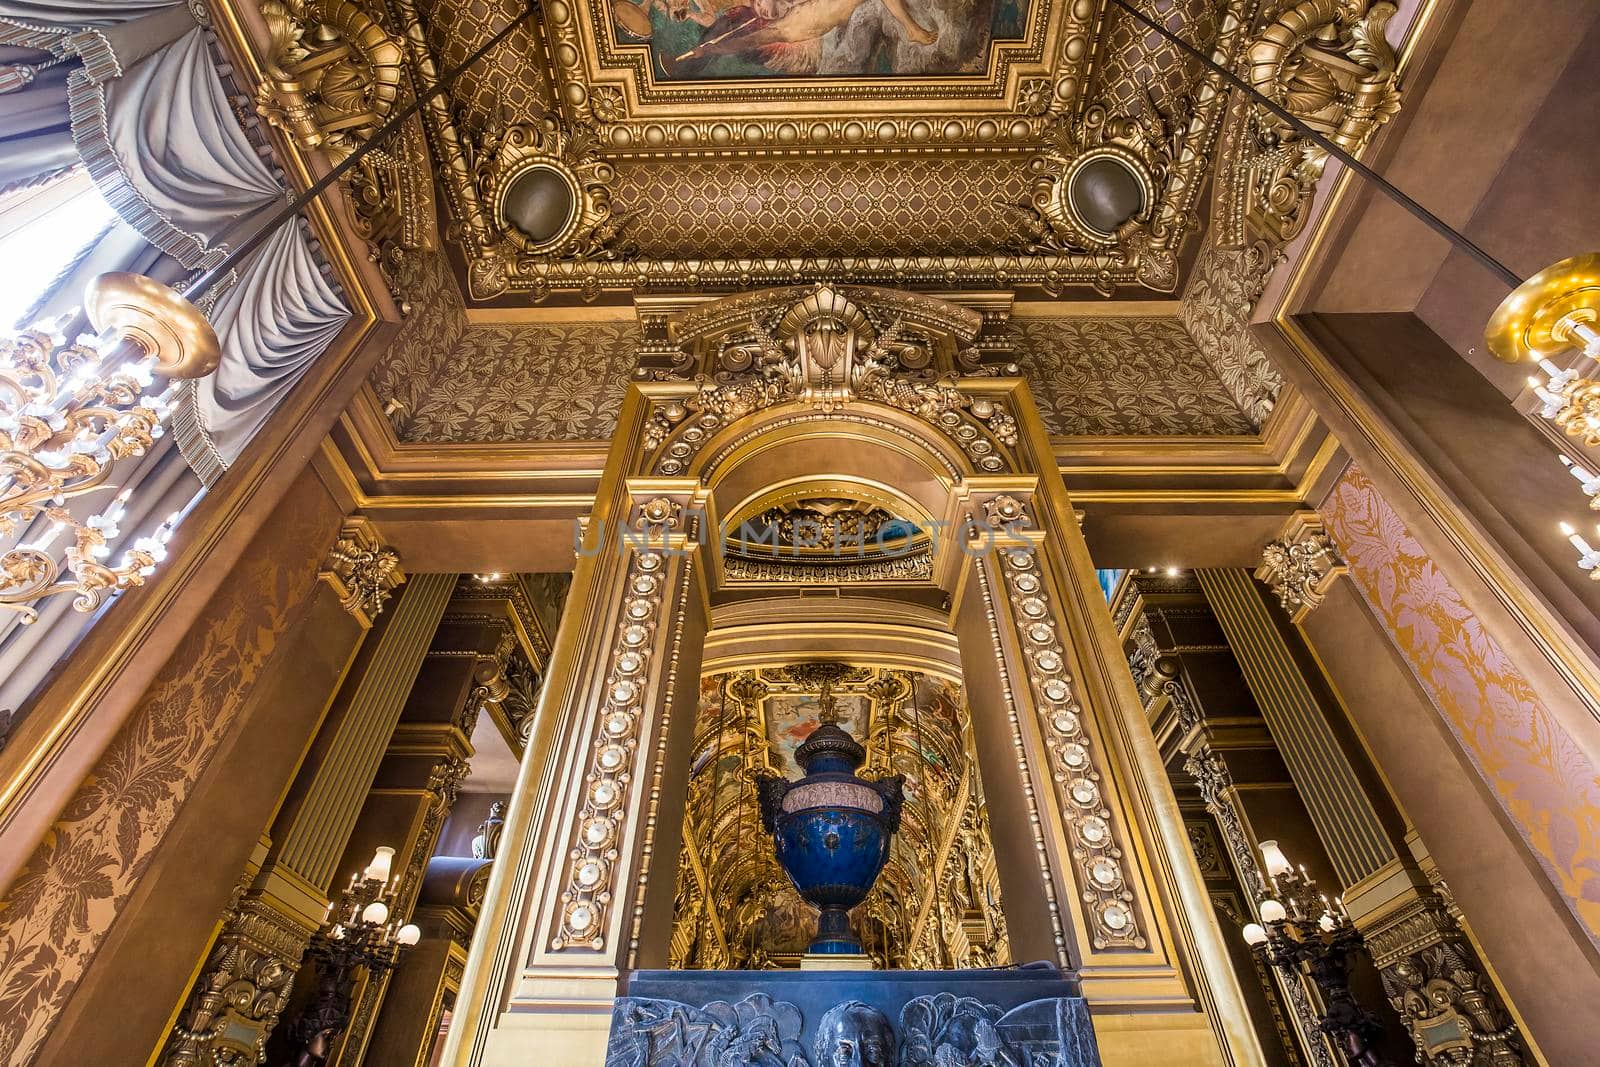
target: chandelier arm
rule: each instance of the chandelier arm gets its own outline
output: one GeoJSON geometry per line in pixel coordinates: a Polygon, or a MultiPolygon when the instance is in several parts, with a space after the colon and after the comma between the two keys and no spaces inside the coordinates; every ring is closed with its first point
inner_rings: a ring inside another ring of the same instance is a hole
{"type": "Polygon", "coordinates": [[[1117,6],[1217,74],[1290,126],[1302,136],[1310,140],[1381,191],[1410,214],[1478,262],[1512,290],[1522,284],[1522,278],[1466,236],[1452,227],[1382,176],[1233,72],[1136,8],[1129,0],[1110,0],[1117,6]]]}
{"type": "MultiPolygon", "coordinates": [[[[540,12],[539,0],[530,0],[525,11],[499,31],[461,63],[446,73],[425,92],[418,93],[407,107],[391,117],[348,156],[258,228],[236,247],[229,250],[217,263],[200,275],[185,289],[184,294],[191,302],[199,300],[247,256],[258,248],[286,222],[378,148],[402,125],[433,100],[447,91],[459,77],[505,40],[531,16],[540,12]]],[[[218,245],[230,232],[226,230],[217,238],[218,245]]]]}

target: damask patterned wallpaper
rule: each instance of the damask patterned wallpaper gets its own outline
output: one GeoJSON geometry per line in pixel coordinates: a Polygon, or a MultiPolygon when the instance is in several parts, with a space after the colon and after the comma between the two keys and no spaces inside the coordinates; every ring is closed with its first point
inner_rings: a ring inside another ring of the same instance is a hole
{"type": "Polygon", "coordinates": [[[33,1063],[63,1007],[118,920],[199,779],[236,724],[281,641],[308,609],[317,571],[341,519],[335,504],[323,494],[309,503],[301,493],[261,533],[157,675],[144,696],[0,902],[0,1062],[15,1067],[33,1063]]]}
{"type": "Polygon", "coordinates": [[[1257,430],[1267,420],[1282,386],[1282,378],[1247,332],[1251,314],[1270,273],[1271,264],[1260,249],[1222,250],[1208,245],[1197,259],[1181,303],[1180,317],[1191,339],[1227,389],[1234,402],[1257,430]]]}
{"type": "Polygon", "coordinates": [[[1028,379],[1047,428],[1056,435],[1210,435],[1253,434],[1254,427],[1176,317],[1135,318],[1064,318],[1018,319],[1013,322],[1018,361],[1028,379]]]}
{"type": "Polygon", "coordinates": [[[401,415],[414,411],[440,373],[444,361],[455,348],[466,326],[462,296],[443,254],[408,257],[397,278],[399,289],[409,297],[410,313],[398,336],[376,365],[369,380],[382,402],[398,401],[401,415]]]}
{"type": "Polygon", "coordinates": [[[609,439],[614,429],[639,340],[636,326],[631,321],[503,326],[468,326],[401,427],[401,439],[483,443],[496,442],[609,439]]]}
{"type": "MultiPolygon", "coordinates": [[[[414,262],[410,316],[400,335],[375,368],[370,381],[402,441],[468,443],[604,440],[612,435],[640,336],[633,321],[469,326],[455,283],[440,256],[414,262]]],[[[1252,435],[1258,427],[1211,353],[1197,344],[1178,317],[1017,319],[1013,324],[1018,361],[1028,377],[1049,431],[1068,435],[1252,435]]],[[[1262,393],[1259,372],[1231,372],[1235,379],[1262,393]]],[[[1258,370],[1271,374],[1270,394],[1276,396],[1277,378],[1263,362],[1258,370]]],[[[1271,405],[1258,395],[1254,403],[1262,418],[1271,405]]]]}
{"type": "Polygon", "coordinates": [[[1503,648],[1488,633],[1397,514],[1358,467],[1348,467],[1319,511],[1349,565],[1352,578],[1410,665],[1412,671],[1592,941],[1600,945],[1600,777],[1588,756],[1568,733],[1503,648]]]}
{"type": "Polygon", "coordinates": [[[419,272],[411,316],[399,339],[380,360],[370,380],[381,402],[398,402],[390,418],[401,441],[472,443],[608,439],[613,431],[638,344],[637,326],[631,322],[548,323],[519,325],[468,325],[458,289],[441,262],[419,272]]]}

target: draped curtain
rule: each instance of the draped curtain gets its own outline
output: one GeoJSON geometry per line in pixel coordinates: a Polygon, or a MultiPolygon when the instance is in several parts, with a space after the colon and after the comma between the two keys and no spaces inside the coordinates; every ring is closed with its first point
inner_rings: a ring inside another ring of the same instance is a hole
{"type": "MultiPolygon", "coordinates": [[[[238,124],[206,36],[186,4],[145,0],[0,0],[0,85],[7,65],[26,65],[32,81],[0,96],[0,190],[40,181],[68,166],[83,165],[121,220],[52,284],[36,308],[41,319],[78,306],[87,280],[107,270],[129,270],[172,283],[215,263],[287,201],[289,193],[238,124]]],[[[223,358],[216,373],[185,387],[168,435],[146,456],[115,474],[116,487],[132,490],[118,540],[129,543],[213,484],[348,320],[350,311],[318,260],[301,224],[284,225],[201,303],[222,341],[223,358]]],[[[8,709],[19,707],[94,619],[71,611],[69,596],[39,603],[40,621],[25,627],[12,614],[0,611],[0,732],[8,709]]],[[[104,510],[115,489],[72,501],[74,513],[91,514],[104,510]]],[[[0,546],[37,539],[37,527],[0,546]]]]}

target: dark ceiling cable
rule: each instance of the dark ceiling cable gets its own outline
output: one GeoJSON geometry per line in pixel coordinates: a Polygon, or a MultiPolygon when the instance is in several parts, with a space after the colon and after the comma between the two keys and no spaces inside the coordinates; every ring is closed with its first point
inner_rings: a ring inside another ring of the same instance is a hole
{"type": "MultiPolygon", "coordinates": [[[[196,302],[244,258],[262,245],[274,232],[385,142],[390,135],[431,101],[448,90],[456,79],[509,37],[511,33],[539,10],[538,3],[530,3],[526,11],[509,23],[458,65],[446,73],[428,90],[417,95],[408,106],[392,116],[347,157],[258,228],[236,247],[229,249],[225,256],[186,287],[183,294],[192,302],[196,302]]],[[[225,230],[217,239],[218,244],[228,235],[225,230]]]]}
{"type": "Polygon", "coordinates": [[[1428,210],[1390,182],[1208,55],[1184,41],[1165,26],[1146,15],[1127,0],[1110,0],[1114,5],[1129,13],[1142,23],[1225,79],[1303,136],[1309,139],[1367,181],[1376,186],[1413,216],[1477,261],[1513,290],[1524,280],[1475,243],[1428,210]]]}

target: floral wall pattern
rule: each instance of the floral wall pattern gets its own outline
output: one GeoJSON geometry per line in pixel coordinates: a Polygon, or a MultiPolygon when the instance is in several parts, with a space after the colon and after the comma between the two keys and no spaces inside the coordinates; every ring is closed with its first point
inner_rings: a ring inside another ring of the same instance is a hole
{"type": "MultiPolygon", "coordinates": [[[[376,366],[370,381],[402,442],[488,443],[607,440],[611,436],[635,362],[640,333],[632,321],[468,325],[459,292],[439,257],[428,257],[413,264],[411,313],[401,334],[376,366]]],[[[1028,377],[1049,432],[1067,435],[1252,435],[1258,424],[1237,400],[1234,389],[1176,316],[1027,318],[1012,322],[1018,362],[1028,377]]]]}
{"type": "Polygon", "coordinates": [[[407,406],[392,416],[400,440],[466,443],[609,439],[615,426],[640,337],[632,321],[464,326],[450,346],[438,347],[423,343],[387,354],[372,383],[382,399],[397,397],[407,406]]]}
{"type": "Polygon", "coordinates": [[[1199,254],[1181,304],[1180,317],[1191,339],[1254,428],[1259,429],[1270,413],[1283,383],[1279,373],[1247,331],[1251,315],[1271,271],[1272,261],[1261,247],[1231,251],[1208,246],[1199,254]]]}
{"type": "Polygon", "coordinates": [[[463,300],[443,254],[408,256],[398,272],[397,285],[408,297],[409,315],[395,340],[376,365],[369,380],[381,401],[398,403],[397,418],[403,421],[409,413],[415,411],[430,385],[437,379],[443,363],[458,343],[466,325],[463,300]]]}
{"type": "Polygon", "coordinates": [[[159,672],[152,685],[0,903],[0,1062],[17,1067],[34,1062],[56,1019],[117,920],[214,753],[233,727],[285,632],[304,614],[320,563],[338,528],[339,516],[331,500],[319,496],[320,505],[282,508],[159,672]],[[269,550],[259,549],[262,538],[270,539],[269,550]]]}
{"type": "Polygon", "coordinates": [[[1499,644],[1485,632],[1469,608],[1362,471],[1351,464],[1320,509],[1349,566],[1352,576],[1429,696],[1589,936],[1600,945],[1600,778],[1593,763],[1562,727],[1499,644]]]}
{"type": "Polygon", "coordinates": [[[1051,433],[1073,435],[1211,435],[1254,434],[1255,428],[1176,317],[1062,318],[1020,319],[1012,321],[1018,361],[1034,393],[1045,425],[1051,433]]]}

